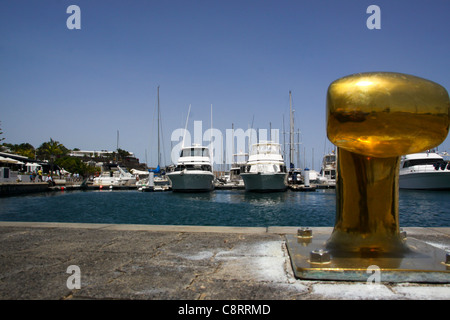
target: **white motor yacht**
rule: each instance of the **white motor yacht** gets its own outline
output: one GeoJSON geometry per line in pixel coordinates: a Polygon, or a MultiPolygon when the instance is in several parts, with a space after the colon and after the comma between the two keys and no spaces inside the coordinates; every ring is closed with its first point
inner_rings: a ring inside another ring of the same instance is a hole
{"type": "Polygon", "coordinates": [[[403,157],[402,158],[400,166],[399,179],[399,187],[402,189],[420,189],[439,190],[450,189],[450,163],[443,160],[443,157],[436,153],[432,152],[422,153],[410,154],[403,157]]]}
{"type": "Polygon", "coordinates": [[[332,153],[326,154],[323,158],[321,170],[320,175],[318,179],[319,184],[326,185],[329,187],[335,187],[336,185],[336,155],[333,151],[332,153]]]}
{"type": "Polygon", "coordinates": [[[173,191],[186,192],[191,192],[212,191],[214,188],[214,175],[212,171],[212,163],[208,147],[196,145],[189,147],[183,147],[177,165],[173,171],[166,174],[171,181],[173,191]]]}
{"type": "Polygon", "coordinates": [[[258,191],[262,192],[279,191],[285,191],[287,188],[287,173],[281,152],[280,144],[271,142],[261,142],[253,145],[251,151],[248,161],[241,169],[240,175],[244,181],[246,191],[258,191]]]}

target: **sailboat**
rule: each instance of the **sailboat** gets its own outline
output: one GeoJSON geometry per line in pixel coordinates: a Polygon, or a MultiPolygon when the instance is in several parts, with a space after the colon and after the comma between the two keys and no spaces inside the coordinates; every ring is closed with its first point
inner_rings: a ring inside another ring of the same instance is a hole
{"type": "Polygon", "coordinates": [[[170,181],[167,176],[162,174],[161,166],[160,142],[160,108],[159,89],[159,85],[157,88],[157,111],[158,135],[157,133],[158,139],[158,164],[156,169],[148,169],[149,173],[148,178],[140,180],[136,183],[139,191],[165,191],[170,189],[170,181]]]}
{"type": "MultiPolygon", "coordinates": [[[[289,90],[289,106],[290,104],[289,115],[290,120],[289,123],[289,141],[288,143],[289,147],[289,151],[286,164],[288,171],[288,178],[287,180],[290,187],[294,185],[300,184],[303,179],[302,174],[302,170],[298,168],[295,168],[294,162],[295,146],[295,139],[294,112],[292,104],[292,94],[289,90]]],[[[299,150],[297,153],[297,166],[300,163],[299,158],[299,150]]],[[[299,137],[299,130],[297,133],[298,145],[300,144],[299,137]]],[[[284,121],[283,126],[284,128],[284,121]]]]}

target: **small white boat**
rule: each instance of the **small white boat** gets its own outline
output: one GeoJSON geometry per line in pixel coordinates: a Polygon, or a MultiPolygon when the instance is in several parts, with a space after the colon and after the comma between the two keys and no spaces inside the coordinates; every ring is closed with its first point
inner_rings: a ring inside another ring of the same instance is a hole
{"type": "Polygon", "coordinates": [[[154,173],[149,171],[143,171],[132,169],[132,173],[136,175],[136,186],[138,191],[153,191],[154,187],[154,173]]]}
{"type": "Polygon", "coordinates": [[[136,185],[138,191],[166,191],[171,190],[170,181],[165,175],[161,175],[161,171],[158,165],[157,169],[152,170],[150,169],[146,171],[132,170],[133,174],[135,174],[137,178],[136,185]]]}
{"type": "Polygon", "coordinates": [[[247,162],[248,158],[248,153],[240,153],[238,154],[234,154],[234,160],[232,164],[228,175],[225,175],[222,181],[221,187],[225,188],[238,189],[244,189],[244,181],[240,175],[241,169],[247,162]]]}
{"type": "Polygon", "coordinates": [[[248,162],[241,169],[240,175],[244,181],[246,191],[257,191],[261,192],[282,191],[287,190],[287,176],[288,174],[281,153],[280,144],[275,143],[268,141],[270,142],[261,142],[253,145],[251,151],[248,162]]]}
{"type": "Polygon", "coordinates": [[[132,174],[125,169],[117,165],[117,171],[104,172],[98,177],[94,178],[93,183],[94,186],[132,186],[136,184],[136,176],[132,174]]]}
{"type": "Polygon", "coordinates": [[[403,157],[402,158],[400,166],[399,179],[399,186],[401,189],[440,190],[450,189],[450,163],[445,161],[439,154],[432,152],[428,152],[426,153],[422,153],[410,154],[403,157]]]}
{"type": "Polygon", "coordinates": [[[209,150],[206,146],[194,145],[190,147],[183,147],[177,165],[174,170],[166,174],[169,179],[170,179],[172,187],[172,191],[185,192],[201,192],[212,191],[214,188],[214,175],[212,171],[212,163],[209,150]]]}

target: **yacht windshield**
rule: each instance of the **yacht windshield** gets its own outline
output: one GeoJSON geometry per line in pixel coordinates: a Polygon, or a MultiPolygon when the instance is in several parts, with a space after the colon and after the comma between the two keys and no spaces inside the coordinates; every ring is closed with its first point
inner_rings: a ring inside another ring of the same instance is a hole
{"type": "Polygon", "coordinates": [[[252,150],[252,154],[279,154],[280,152],[280,145],[274,144],[259,144],[261,145],[257,145],[253,146],[252,150]]]}
{"type": "Polygon", "coordinates": [[[209,150],[206,148],[185,148],[187,149],[183,149],[181,153],[181,157],[190,157],[194,156],[205,157],[209,157],[209,150]]]}
{"type": "Polygon", "coordinates": [[[427,159],[414,159],[405,161],[403,165],[403,168],[420,165],[439,165],[443,163],[445,163],[445,161],[441,159],[434,159],[431,158],[427,159]]]}
{"type": "Polygon", "coordinates": [[[335,161],[336,161],[336,159],[335,155],[329,155],[328,157],[328,155],[324,157],[324,162],[327,163],[331,163],[335,161]]]}
{"type": "Polygon", "coordinates": [[[177,165],[177,166],[174,171],[181,171],[186,170],[191,171],[189,170],[207,171],[212,172],[212,170],[211,165],[197,165],[189,164],[187,165],[177,165]]]}

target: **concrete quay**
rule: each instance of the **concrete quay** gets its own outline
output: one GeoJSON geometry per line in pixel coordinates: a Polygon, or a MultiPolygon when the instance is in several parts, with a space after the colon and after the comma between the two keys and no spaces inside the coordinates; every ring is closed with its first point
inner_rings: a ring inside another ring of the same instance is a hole
{"type": "Polygon", "coordinates": [[[45,192],[49,190],[48,183],[44,182],[22,182],[18,183],[0,183],[0,196],[13,196],[25,194],[34,193],[45,192]]]}
{"type": "MultiPolygon", "coordinates": [[[[445,284],[411,283],[383,283],[372,285],[362,282],[328,281],[308,281],[295,278],[286,246],[286,234],[296,234],[298,227],[275,227],[261,228],[133,225],[49,223],[25,222],[0,222],[0,300],[73,300],[108,299],[197,300],[417,300],[450,300],[450,282],[445,284]]],[[[404,228],[408,236],[450,252],[450,228],[404,228]]],[[[329,232],[332,228],[312,228],[314,233],[329,232]]]]}

